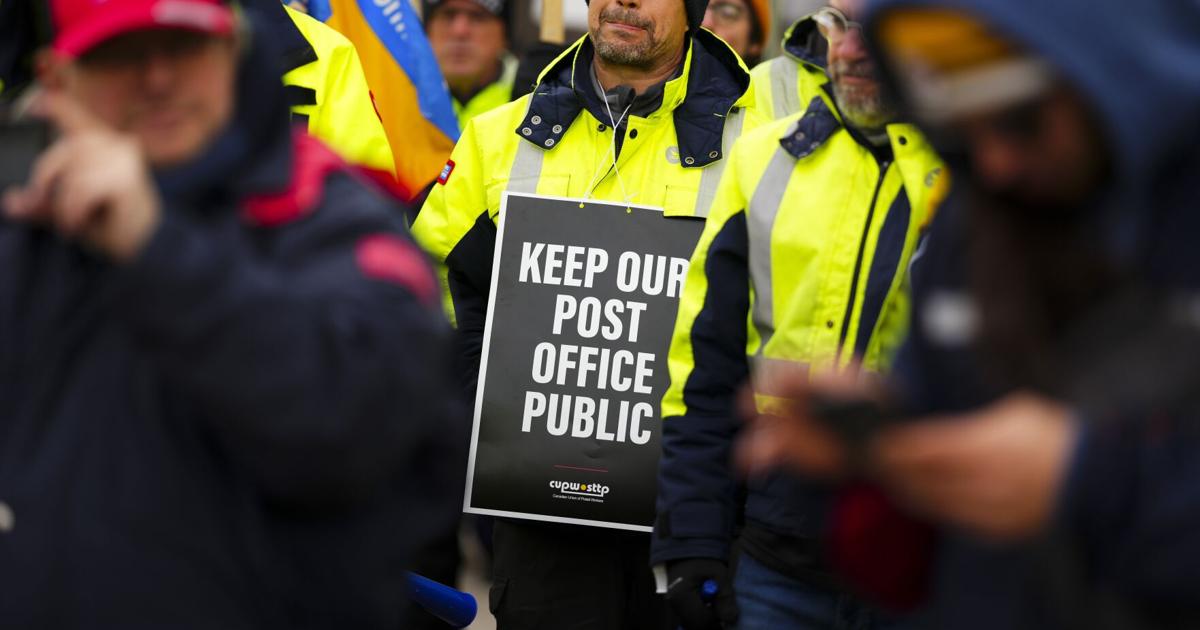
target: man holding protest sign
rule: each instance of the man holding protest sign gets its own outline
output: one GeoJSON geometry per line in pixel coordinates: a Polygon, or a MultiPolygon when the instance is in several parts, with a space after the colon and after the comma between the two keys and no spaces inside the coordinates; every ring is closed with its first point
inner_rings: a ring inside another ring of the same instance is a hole
{"type": "Polygon", "coordinates": [[[416,236],[442,265],[448,301],[459,330],[465,387],[480,390],[467,510],[521,517],[496,523],[493,606],[500,628],[585,629],[666,628],[665,605],[656,595],[647,555],[652,521],[658,429],[657,403],[666,385],[665,351],[689,256],[703,226],[692,218],[706,216],[733,140],[756,122],[748,71],[728,46],[700,27],[707,0],[593,0],[589,8],[589,33],[544,71],[533,94],[471,120],[413,227],[416,236]]]}

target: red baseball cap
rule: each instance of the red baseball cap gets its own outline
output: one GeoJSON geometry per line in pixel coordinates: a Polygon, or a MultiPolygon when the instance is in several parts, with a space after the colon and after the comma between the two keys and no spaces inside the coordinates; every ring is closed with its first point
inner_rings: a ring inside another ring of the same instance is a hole
{"type": "Polygon", "coordinates": [[[99,44],[113,37],[140,30],[159,28],[177,28],[223,36],[233,32],[234,18],[231,9],[219,0],[51,0],[56,36],[51,47],[57,52],[70,57],[79,56],[99,44]]]}

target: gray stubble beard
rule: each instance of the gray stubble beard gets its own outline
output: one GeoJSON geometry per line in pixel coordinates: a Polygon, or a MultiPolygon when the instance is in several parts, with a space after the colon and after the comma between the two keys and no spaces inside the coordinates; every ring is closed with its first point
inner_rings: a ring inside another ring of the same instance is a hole
{"type": "Polygon", "coordinates": [[[655,43],[649,37],[642,43],[624,45],[605,40],[593,35],[591,39],[597,55],[605,62],[614,65],[638,68],[647,68],[653,65],[652,53],[655,43]]]}
{"type": "Polygon", "coordinates": [[[844,89],[838,82],[834,81],[834,95],[842,114],[846,121],[857,128],[865,130],[878,130],[895,121],[898,117],[898,108],[885,97],[882,90],[877,90],[873,96],[864,96],[855,88],[844,89]]]}

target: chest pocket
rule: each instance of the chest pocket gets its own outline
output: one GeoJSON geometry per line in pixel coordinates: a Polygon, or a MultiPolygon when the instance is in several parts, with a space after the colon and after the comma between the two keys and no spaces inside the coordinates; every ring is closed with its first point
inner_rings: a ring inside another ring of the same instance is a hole
{"type": "Polygon", "coordinates": [[[503,192],[507,191],[516,193],[535,194],[564,197],[569,196],[571,175],[549,175],[538,177],[520,177],[498,180],[489,184],[486,191],[487,201],[487,206],[490,216],[494,219],[498,216],[503,192]]]}

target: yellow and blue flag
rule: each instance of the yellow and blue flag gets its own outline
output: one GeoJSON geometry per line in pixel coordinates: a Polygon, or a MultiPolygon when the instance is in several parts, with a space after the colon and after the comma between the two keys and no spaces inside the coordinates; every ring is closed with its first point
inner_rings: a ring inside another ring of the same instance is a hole
{"type": "Polygon", "coordinates": [[[325,22],[346,36],[357,49],[375,104],[394,154],[398,181],[411,195],[420,191],[437,177],[448,159],[460,133],[449,92],[419,18],[408,0],[308,0],[308,12],[315,18],[325,22]]]}

